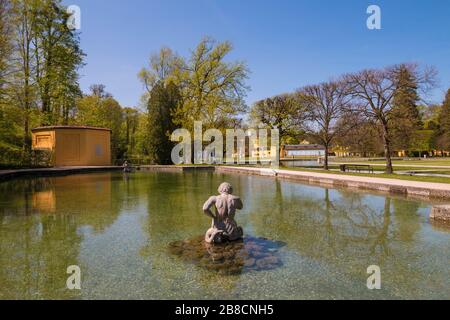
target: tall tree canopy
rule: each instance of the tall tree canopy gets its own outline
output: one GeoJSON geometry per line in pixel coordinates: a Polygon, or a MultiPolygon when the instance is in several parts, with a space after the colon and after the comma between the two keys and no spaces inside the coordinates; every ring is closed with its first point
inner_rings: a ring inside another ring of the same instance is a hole
{"type": "Polygon", "coordinates": [[[12,30],[10,17],[11,13],[11,6],[9,0],[0,0],[0,103],[4,98],[5,93],[4,90],[6,85],[8,72],[10,71],[10,61],[12,50],[12,41],[11,43],[12,30]]]}
{"type": "Polygon", "coordinates": [[[207,127],[219,128],[227,125],[230,119],[234,118],[246,111],[246,107],[244,99],[248,88],[244,82],[248,77],[248,70],[246,66],[243,62],[227,62],[226,57],[232,51],[232,47],[231,43],[227,42],[218,43],[210,38],[205,38],[198,45],[185,65],[181,67],[181,88],[183,96],[183,102],[180,106],[177,111],[178,118],[176,122],[186,128],[192,128],[193,121],[203,121],[207,127]]]}
{"type": "Polygon", "coordinates": [[[447,90],[446,96],[442,104],[441,110],[438,121],[439,123],[439,128],[436,141],[437,147],[443,150],[450,150],[450,89],[447,90]]]}
{"type": "Polygon", "coordinates": [[[0,0],[0,121],[8,121],[10,130],[2,139],[0,133],[0,144],[7,145],[13,149],[22,149],[22,154],[19,158],[23,164],[29,163],[31,155],[31,127],[43,125],[68,124],[75,113],[75,100],[82,95],[78,83],[78,70],[82,66],[84,54],[80,49],[78,34],[68,28],[66,23],[68,16],[65,9],[60,0],[0,0]]]}
{"type": "Polygon", "coordinates": [[[294,94],[285,94],[258,101],[252,107],[250,111],[250,119],[257,126],[262,124],[269,128],[278,128],[280,139],[283,144],[290,140],[296,140],[301,133],[303,133],[303,123],[307,116],[306,110],[304,106],[294,94]]]}
{"type": "Polygon", "coordinates": [[[171,152],[174,144],[170,139],[171,134],[176,128],[173,119],[173,114],[178,105],[181,101],[181,96],[178,87],[173,82],[169,82],[167,85],[160,81],[154,85],[150,93],[148,104],[148,150],[150,158],[154,163],[161,164],[171,164],[171,152]]]}
{"type": "Polygon", "coordinates": [[[166,83],[171,82],[178,87],[182,98],[182,103],[178,104],[177,108],[174,112],[174,120],[177,125],[189,129],[193,129],[194,121],[203,121],[205,127],[226,128],[235,124],[237,119],[246,111],[245,98],[248,88],[245,83],[249,72],[245,64],[239,61],[229,62],[225,60],[233,48],[229,42],[217,42],[209,38],[204,38],[192,52],[189,58],[180,57],[167,48],[162,48],[158,54],[151,56],[149,68],[141,70],[139,77],[147,90],[145,99],[148,99],[148,94],[156,83],[166,83]]]}
{"type": "Polygon", "coordinates": [[[38,13],[35,18],[35,27],[33,41],[35,64],[35,77],[39,88],[40,106],[42,113],[41,125],[48,125],[58,123],[68,123],[70,110],[74,108],[75,101],[81,94],[78,83],[78,70],[82,65],[83,58],[84,54],[79,47],[79,40],[78,35],[68,28],[66,23],[68,16],[64,8],[59,1],[51,0],[42,0],[39,4],[38,13]]]}
{"type": "Polygon", "coordinates": [[[391,137],[394,148],[398,150],[408,150],[412,143],[416,137],[417,130],[421,128],[421,116],[417,104],[420,99],[418,93],[417,81],[414,75],[406,65],[399,65],[397,75],[399,85],[393,98],[392,105],[393,105],[390,117],[392,117],[391,124],[391,137]]]}
{"type": "Polygon", "coordinates": [[[111,151],[113,160],[123,159],[127,148],[125,144],[125,140],[123,128],[124,118],[123,110],[119,103],[113,98],[111,94],[104,92],[104,85],[93,85],[91,88],[91,94],[85,96],[77,101],[77,112],[74,120],[73,121],[74,124],[108,128],[112,130],[111,141],[111,151]],[[103,88],[99,92],[98,88],[103,88]]]}

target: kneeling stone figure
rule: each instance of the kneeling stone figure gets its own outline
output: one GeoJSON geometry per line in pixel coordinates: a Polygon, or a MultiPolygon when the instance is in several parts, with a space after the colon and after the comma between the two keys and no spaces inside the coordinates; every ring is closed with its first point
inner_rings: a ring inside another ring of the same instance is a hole
{"type": "Polygon", "coordinates": [[[220,195],[211,197],[204,203],[203,210],[205,214],[213,219],[211,228],[206,232],[205,239],[206,243],[221,243],[227,241],[234,241],[243,238],[243,229],[238,225],[234,219],[236,210],[240,210],[243,208],[243,204],[239,197],[232,195],[233,191],[231,184],[227,183],[222,183],[219,187],[218,191],[220,195]],[[213,206],[215,208],[215,212],[210,211],[213,206]]]}

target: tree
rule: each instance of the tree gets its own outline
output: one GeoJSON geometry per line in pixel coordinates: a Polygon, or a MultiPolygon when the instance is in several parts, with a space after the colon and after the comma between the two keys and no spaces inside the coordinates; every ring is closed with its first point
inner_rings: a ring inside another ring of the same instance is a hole
{"type": "Polygon", "coordinates": [[[433,104],[429,106],[425,106],[423,105],[419,107],[422,109],[422,120],[424,124],[424,129],[429,130],[437,130],[439,125],[439,117],[441,110],[441,105],[433,104]]]}
{"type": "Polygon", "coordinates": [[[75,115],[75,102],[81,95],[78,83],[78,69],[82,64],[83,54],[79,48],[79,42],[77,34],[68,29],[66,25],[67,14],[60,0],[0,0],[0,123],[7,123],[7,128],[3,129],[0,138],[0,144],[11,149],[22,148],[22,156],[16,156],[16,164],[22,164],[29,165],[31,158],[31,128],[35,126],[57,124],[68,124],[75,115]],[[21,142],[16,138],[20,136],[21,142]]]}
{"type": "Polygon", "coordinates": [[[76,117],[74,120],[75,124],[108,128],[112,130],[111,139],[111,149],[112,159],[115,160],[123,159],[125,153],[127,149],[125,142],[123,131],[123,123],[124,119],[122,107],[120,105],[112,96],[104,91],[104,85],[95,85],[91,86],[92,90],[90,95],[86,95],[77,101],[77,112],[76,117]],[[103,88],[103,91],[96,91],[99,87],[103,88]]]}
{"type": "Polygon", "coordinates": [[[11,12],[14,31],[13,36],[14,53],[13,60],[13,65],[14,71],[11,82],[10,93],[15,104],[21,111],[22,116],[23,138],[23,159],[27,164],[30,160],[31,152],[31,143],[30,120],[32,109],[36,107],[36,102],[37,84],[33,77],[33,71],[35,68],[35,51],[33,45],[33,37],[36,24],[37,2],[30,0],[13,0],[11,12]]]}
{"type": "Polygon", "coordinates": [[[301,127],[306,117],[306,111],[302,104],[300,104],[296,96],[292,94],[284,94],[256,102],[252,107],[250,113],[250,118],[257,126],[261,123],[270,128],[278,128],[280,140],[283,143],[287,143],[288,140],[294,138],[302,133],[301,127]]]}
{"type": "Polygon", "coordinates": [[[11,8],[9,0],[0,0],[0,106],[5,99],[5,85],[6,87],[8,73],[11,71],[10,60],[12,52],[12,40],[11,38],[12,34],[10,17],[11,13],[11,8]]]}
{"type": "Polygon", "coordinates": [[[231,43],[227,42],[218,43],[209,38],[205,38],[198,45],[187,62],[180,65],[176,68],[177,72],[178,81],[183,99],[181,104],[178,107],[175,114],[175,122],[185,128],[192,129],[194,121],[203,121],[205,127],[216,128],[225,128],[230,122],[233,123],[236,118],[247,110],[244,99],[248,88],[244,82],[248,77],[248,70],[246,66],[243,62],[226,62],[225,59],[232,49],[231,43]]]}
{"type": "Polygon", "coordinates": [[[102,84],[94,84],[90,86],[89,89],[91,91],[91,95],[101,99],[111,98],[112,96],[113,95],[106,91],[106,86],[102,84]]]}
{"type": "Polygon", "coordinates": [[[139,111],[133,108],[127,107],[123,108],[124,120],[124,125],[123,123],[125,135],[125,145],[127,148],[126,152],[127,156],[131,156],[135,154],[136,144],[136,134],[138,129],[139,121],[139,111]]]}
{"type": "Polygon", "coordinates": [[[346,128],[343,132],[336,137],[334,144],[344,149],[341,150],[351,153],[358,153],[363,157],[367,157],[382,154],[383,152],[383,146],[379,136],[379,128],[372,120],[357,114],[351,114],[338,120],[338,126],[342,126],[346,128]]]}
{"type": "Polygon", "coordinates": [[[173,114],[178,105],[181,101],[181,96],[178,87],[172,82],[170,82],[166,85],[161,81],[154,85],[150,93],[148,104],[148,147],[147,147],[150,158],[154,163],[161,164],[171,164],[171,152],[174,145],[170,138],[171,133],[175,130],[175,125],[173,119],[173,114]]]}
{"type": "Polygon", "coordinates": [[[435,144],[442,150],[450,150],[450,89],[448,89],[444,100],[442,105],[441,110],[438,121],[439,123],[439,127],[435,144]]]}
{"type": "Polygon", "coordinates": [[[399,65],[397,76],[398,77],[399,87],[394,96],[392,101],[391,132],[393,147],[399,150],[408,150],[415,139],[415,133],[422,126],[421,117],[417,104],[420,99],[417,90],[418,90],[416,80],[414,76],[405,65],[399,65]]]}
{"type": "Polygon", "coordinates": [[[73,108],[76,98],[81,96],[78,81],[78,70],[83,64],[83,59],[84,55],[79,46],[79,39],[77,34],[68,28],[66,23],[68,15],[59,0],[40,0],[35,18],[35,22],[33,36],[34,58],[36,59],[35,68],[35,76],[39,89],[40,105],[42,114],[41,121],[42,125],[58,124],[62,122],[68,123],[69,110],[73,108]]]}
{"type": "Polygon", "coordinates": [[[175,54],[173,52],[170,48],[162,47],[158,54],[152,54],[150,58],[149,65],[149,69],[144,68],[139,72],[138,76],[143,84],[147,94],[150,94],[154,86],[158,83],[162,83],[167,84],[170,82],[175,82],[179,76],[179,69],[184,63],[183,59],[175,54]]]}
{"type": "Polygon", "coordinates": [[[317,85],[307,86],[298,90],[298,95],[302,105],[306,108],[308,122],[307,133],[313,137],[325,147],[324,169],[328,171],[328,156],[330,148],[336,137],[343,134],[350,126],[343,126],[344,122],[339,123],[338,121],[344,116],[344,114],[349,112],[350,101],[348,93],[346,91],[345,83],[337,81],[332,81],[317,85]]]}
{"type": "Polygon", "coordinates": [[[13,34],[12,23],[12,8],[9,0],[0,0],[0,164],[15,164],[21,157],[21,128],[16,124],[20,123],[21,118],[17,116],[21,110],[11,104],[11,98],[8,94],[8,87],[10,80],[10,76],[13,70],[11,65],[13,47],[12,38],[13,34]]]}
{"type": "Polygon", "coordinates": [[[390,128],[393,120],[393,100],[396,94],[409,89],[408,85],[403,81],[399,80],[399,74],[403,68],[407,68],[409,73],[415,78],[418,88],[420,87],[425,90],[432,86],[435,73],[433,69],[429,69],[422,72],[419,71],[416,65],[408,64],[404,64],[380,69],[376,69],[364,70],[360,72],[346,75],[345,80],[348,86],[349,91],[354,99],[357,107],[355,110],[365,116],[374,120],[381,129],[381,135],[383,142],[386,161],[386,173],[393,173],[393,169],[391,157],[392,147],[390,128]]]}

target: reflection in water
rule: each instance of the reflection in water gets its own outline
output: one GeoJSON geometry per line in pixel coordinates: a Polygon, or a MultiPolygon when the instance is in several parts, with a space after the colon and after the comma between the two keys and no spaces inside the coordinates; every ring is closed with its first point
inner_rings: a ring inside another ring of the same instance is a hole
{"type": "Polygon", "coordinates": [[[390,229],[391,223],[391,201],[389,197],[384,198],[382,210],[366,203],[366,198],[356,193],[344,192],[335,192],[332,197],[329,189],[321,189],[323,196],[319,196],[319,189],[314,195],[298,193],[293,190],[283,190],[279,180],[275,185],[273,196],[261,200],[254,210],[261,213],[256,216],[255,227],[257,231],[269,237],[278,236],[283,241],[287,241],[292,248],[297,248],[299,253],[312,257],[320,257],[337,258],[343,254],[354,255],[356,249],[358,253],[367,257],[383,257],[389,254],[389,243],[393,236],[390,229]],[[275,208],[269,211],[264,209],[270,205],[275,208]],[[269,223],[272,228],[265,228],[269,223]]]}
{"type": "Polygon", "coordinates": [[[49,297],[66,299],[79,297],[80,293],[75,291],[66,290],[65,285],[67,277],[66,268],[71,265],[78,265],[83,269],[78,257],[80,252],[82,237],[78,231],[80,226],[88,226],[97,232],[101,232],[115,221],[122,207],[122,202],[112,202],[111,198],[115,192],[111,187],[111,174],[96,174],[53,178],[21,179],[0,184],[0,281],[1,285],[0,298],[14,299],[19,298],[35,299],[49,297]],[[25,219],[20,217],[29,217],[25,219]]]}
{"type": "Polygon", "coordinates": [[[186,261],[194,264],[211,271],[216,271],[221,274],[230,275],[235,275],[250,271],[256,271],[271,270],[281,266],[282,262],[277,253],[279,248],[285,245],[284,243],[272,241],[262,238],[247,237],[243,240],[218,244],[210,244],[205,242],[203,236],[199,236],[194,238],[182,241],[176,241],[169,244],[169,248],[170,252],[186,261]]]}
{"type": "MultiPolygon", "coordinates": [[[[424,270],[424,257],[430,254],[420,246],[416,240],[421,224],[426,218],[419,213],[421,207],[420,203],[387,197],[371,197],[350,191],[318,190],[314,197],[294,191],[299,187],[279,182],[274,186],[273,196],[263,199],[254,210],[260,213],[255,220],[255,230],[266,237],[276,237],[280,240],[288,242],[289,247],[304,256],[321,260],[341,269],[347,276],[365,276],[362,270],[373,264],[378,265],[382,268],[385,283],[389,281],[393,283],[404,281],[404,287],[409,293],[418,294],[420,286],[427,286],[428,271],[424,270]],[[263,210],[270,204],[276,207],[271,211],[263,210]],[[321,191],[323,196],[318,196],[321,191]]],[[[441,248],[445,251],[448,257],[448,250],[441,248]]],[[[448,284],[448,280],[441,279],[448,284]]]]}
{"type": "Polygon", "coordinates": [[[220,299],[387,298],[450,298],[450,271],[447,266],[450,258],[450,230],[427,222],[430,204],[393,197],[367,194],[346,190],[335,190],[261,177],[204,173],[160,173],[138,172],[133,174],[104,173],[20,180],[0,183],[0,298],[77,298],[220,299]],[[192,235],[202,234],[211,222],[201,211],[202,205],[222,181],[230,182],[244,201],[246,207],[235,217],[248,236],[244,242],[222,247],[207,247],[192,235]],[[79,265],[82,271],[82,291],[66,290],[66,270],[68,265],[79,265]],[[382,290],[375,292],[366,289],[367,267],[373,264],[380,265],[382,272],[382,290]]]}

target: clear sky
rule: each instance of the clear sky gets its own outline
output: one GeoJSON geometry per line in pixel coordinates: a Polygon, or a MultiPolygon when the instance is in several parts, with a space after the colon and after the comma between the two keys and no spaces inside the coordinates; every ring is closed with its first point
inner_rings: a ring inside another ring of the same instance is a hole
{"type": "Polygon", "coordinates": [[[252,73],[248,82],[251,88],[247,98],[248,105],[259,99],[294,90],[303,85],[317,83],[341,74],[366,68],[379,67],[402,62],[417,62],[424,65],[434,65],[439,71],[439,86],[429,99],[440,103],[445,92],[450,86],[450,0],[370,0],[150,0],[64,0],[65,5],[76,4],[82,9],[81,45],[87,56],[87,64],[82,70],[81,86],[84,91],[88,91],[89,85],[95,83],[105,84],[107,88],[123,106],[137,106],[143,89],[137,77],[138,70],[147,65],[150,54],[158,51],[161,46],[167,46],[185,57],[205,35],[209,35],[218,40],[230,40],[235,47],[229,58],[246,61],[252,73]],[[366,10],[371,3],[380,6],[382,15],[382,30],[369,30],[366,25],[367,15],[366,10]]]}

